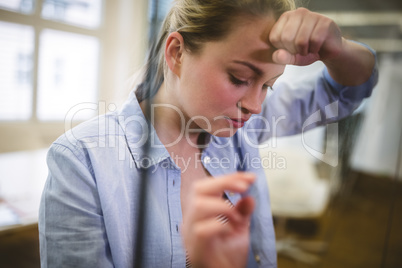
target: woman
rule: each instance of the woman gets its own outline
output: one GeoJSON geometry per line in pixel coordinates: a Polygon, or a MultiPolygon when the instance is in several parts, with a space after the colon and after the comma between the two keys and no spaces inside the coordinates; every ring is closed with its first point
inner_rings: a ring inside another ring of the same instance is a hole
{"type": "Polygon", "coordinates": [[[291,0],[231,0],[219,1],[180,0],[175,2],[164,23],[158,42],[151,50],[143,82],[120,111],[91,120],[66,133],[53,144],[48,155],[49,175],[42,198],[39,223],[42,267],[131,267],[133,263],[136,241],[139,184],[143,168],[148,168],[145,229],[142,248],[143,267],[184,267],[187,261],[196,267],[276,267],[275,240],[267,188],[258,153],[258,144],[272,137],[300,133],[308,116],[319,110],[334,114],[319,124],[324,124],[347,116],[358,106],[362,99],[369,96],[377,80],[374,53],[364,46],[342,38],[338,26],[328,18],[304,9],[296,9],[291,0]],[[273,84],[283,72],[286,64],[307,65],[320,60],[327,66],[320,72],[279,84],[273,84]],[[144,145],[148,135],[151,139],[149,151],[144,145]],[[151,133],[147,133],[147,123],[152,122],[151,133]],[[267,97],[267,90],[273,87],[275,91],[267,97]],[[145,113],[148,104],[152,113],[145,113]],[[250,187],[252,194],[244,194],[250,187]]]}

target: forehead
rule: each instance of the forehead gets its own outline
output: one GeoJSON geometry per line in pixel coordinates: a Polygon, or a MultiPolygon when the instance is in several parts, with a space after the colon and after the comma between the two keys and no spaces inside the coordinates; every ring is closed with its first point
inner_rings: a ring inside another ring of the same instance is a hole
{"type": "Polygon", "coordinates": [[[235,60],[250,61],[254,63],[272,63],[272,54],[275,49],[269,42],[269,34],[275,22],[274,18],[270,16],[267,16],[263,18],[241,18],[236,21],[228,35],[222,40],[214,42],[209,42],[204,45],[202,54],[206,54],[216,59],[227,60],[231,59],[235,60]]]}

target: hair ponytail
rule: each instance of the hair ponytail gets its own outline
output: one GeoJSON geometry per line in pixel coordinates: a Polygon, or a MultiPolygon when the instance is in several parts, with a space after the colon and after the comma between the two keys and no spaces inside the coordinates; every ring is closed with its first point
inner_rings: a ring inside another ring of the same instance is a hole
{"type": "Polygon", "coordinates": [[[147,57],[144,76],[142,84],[138,87],[135,93],[139,103],[146,99],[151,98],[156,94],[159,88],[162,84],[164,80],[164,75],[163,68],[160,66],[163,61],[164,53],[164,47],[165,41],[168,35],[168,31],[161,31],[158,37],[157,42],[153,42],[149,51],[147,57]]]}

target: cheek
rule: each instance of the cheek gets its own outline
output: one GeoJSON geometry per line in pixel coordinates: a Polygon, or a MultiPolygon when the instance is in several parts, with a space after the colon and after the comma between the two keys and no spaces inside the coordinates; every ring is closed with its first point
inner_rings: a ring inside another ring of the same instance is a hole
{"type": "Polygon", "coordinates": [[[237,96],[236,92],[234,92],[232,88],[223,85],[218,87],[216,91],[212,93],[213,97],[210,99],[212,99],[215,106],[222,110],[231,109],[235,109],[236,105],[240,98],[237,96]]]}
{"type": "Polygon", "coordinates": [[[218,110],[224,110],[232,107],[236,109],[236,104],[240,97],[240,91],[231,84],[225,74],[218,70],[211,70],[211,69],[200,74],[200,83],[198,87],[199,94],[207,101],[204,103],[209,109],[218,110]]]}

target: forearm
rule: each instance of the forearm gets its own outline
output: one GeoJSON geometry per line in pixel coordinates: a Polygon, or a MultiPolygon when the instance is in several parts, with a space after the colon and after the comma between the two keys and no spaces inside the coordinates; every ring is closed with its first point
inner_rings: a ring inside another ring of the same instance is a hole
{"type": "Polygon", "coordinates": [[[356,86],[361,84],[367,81],[370,77],[372,73],[375,63],[375,57],[371,51],[367,48],[355,42],[344,39],[342,39],[342,49],[338,57],[332,59],[324,62],[328,69],[328,71],[332,78],[337,82],[345,86],[356,86]]]}

